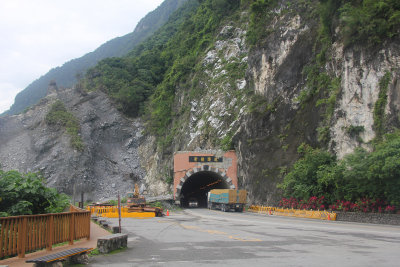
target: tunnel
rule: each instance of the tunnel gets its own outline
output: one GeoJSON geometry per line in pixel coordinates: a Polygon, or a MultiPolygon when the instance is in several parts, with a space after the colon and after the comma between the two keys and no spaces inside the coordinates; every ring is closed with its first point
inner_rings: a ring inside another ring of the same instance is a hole
{"type": "Polygon", "coordinates": [[[210,190],[215,189],[229,189],[230,187],[229,185],[218,173],[210,171],[201,171],[193,174],[187,178],[182,187],[180,194],[180,202],[182,207],[188,207],[189,200],[196,200],[198,203],[198,207],[207,207],[207,194],[210,190]]]}

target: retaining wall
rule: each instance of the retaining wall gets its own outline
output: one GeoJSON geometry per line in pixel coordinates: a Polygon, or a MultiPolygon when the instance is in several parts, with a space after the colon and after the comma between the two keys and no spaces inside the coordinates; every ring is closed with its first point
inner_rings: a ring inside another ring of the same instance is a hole
{"type": "Polygon", "coordinates": [[[121,248],[127,247],[127,234],[114,234],[107,236],[99,238],[98,237],[97,243],[97,247],[100,253],[108,253],[114,250],[121,248]]]}
{"type": "Polygon", "coordinates": [[[369,213],[347,212],[341,212],[337,211],[335,212],[337,215],[336,220],[339,221],[357,222],[364,223],[381,224],[396,225],[400,225],[400,214],[395,214],[373,213],[369,213]]]}

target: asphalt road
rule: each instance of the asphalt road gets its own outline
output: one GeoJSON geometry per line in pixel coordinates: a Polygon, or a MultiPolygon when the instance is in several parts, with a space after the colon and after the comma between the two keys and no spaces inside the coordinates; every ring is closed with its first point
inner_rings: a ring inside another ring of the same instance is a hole
{"type": "MultiPolygon", "coordinates": [[[[136,219],[126,218],[122,219],[123,232],[128,234],[128,248],[122,252],[116,254],[93,257],[89,266],[238,266],[242,267],[259,266],[400,266],[400,227],[384,225],[363,224],[261,215],[261,214],[212,211],[205,209],[189,209],[172,213],[168,217],[145,219],[136,219]]],[[[114,225],[118,225],[118,219],[109,219],[114,225]]]]}

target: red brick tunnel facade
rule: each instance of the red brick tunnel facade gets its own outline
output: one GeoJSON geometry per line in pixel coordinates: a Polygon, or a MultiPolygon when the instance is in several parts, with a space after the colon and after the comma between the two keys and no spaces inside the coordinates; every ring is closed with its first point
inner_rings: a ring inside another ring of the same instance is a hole
{"type": "Polygon", "coordinates": [[[189,200],[194,199],[198,202],[200,206],[206,206],[206,197],[208,192],[212,189],[238,189],[237,172],[237,159],[235,151],[230,151],[226,152],[220,151],[200,151],[198,152],[186,151],[175,152],[174,159],[174,199],[183,206],[186,206],[189,200]]]}

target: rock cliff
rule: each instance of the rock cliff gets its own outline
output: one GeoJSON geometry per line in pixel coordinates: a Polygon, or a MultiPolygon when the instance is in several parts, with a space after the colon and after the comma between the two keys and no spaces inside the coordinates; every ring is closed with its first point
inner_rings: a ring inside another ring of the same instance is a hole
{"type": "Polygon", "coordinates": [[[142,184],[145,172],[141,166],[137,149],[142,139],[142,125],[140,120],[129,120],[124,117],[113,107],[112,103],[103,92],[93,92],[81,94],[78,90],[73,89],[55,90],[48,90],[49,94],[36,105],[25,113],[19,115],[7,116],[0,118],[0,160],[2,168],[6,170],[13,169],[25,172],[33,172],[40,171],[47,180],[48,185],[68,194],[76,196],[76,200],[80,199],[80,193],[85,192],[85,199],[100,200],[111,198],[115,199],[118,191],[122,194],[132,190],[135,182],[142,184]],[[69,111],[79,120],[80,128],[80,136],[84,145],[83,151],[78,151],[71,146],[69,136],[65,127],[47,124],[45,119],[52,105],[57,100],[61,100],[69,111]]]}
{"type": "Polygon", "coordinates": [[[150,169],[165,169],[172,170],[172,154],[176,151],[217,149],[235,149],[238,156],[239,185],[249,191],[250,202],[276,204],[282,195],[277,186],[299,156],[296,149],[303,143],[327,149],[341,158],[359,146],[370,149],[370,143],[377,135],[377,120],[382,120],[386,132],[399,127],[399,80],[400,66],[399,39],[388,42],[376,51],[359,46],[345,47],[339,37],[327,50],[326,55],[327,61],[319,67],[320,77],[326,78],[327,86],[314,91],[310,86],[311,75],[306,73],[307,68],[311,68],[316,64],[319,24],[318,20],[307,15],[312,11],[305,9],[302,14],[288,11],[282,6],[274,9],[274,17],[266,30],[269,34],[261,45],[249,48],[245,41],[247,29],[247,12],[242,12],[239,20],[226,22],[221,28],[214,44],[195,68],[200,70],[192,74],[188,83],[178,88],[175,100],[173,129],[175,134],[170,147],[154,145],[157,160],[151,164],[150,169]],[[384,79],[387,79],[387,103],[384,108],[384,116],[378,119],[374,113],[384,79]]]}

